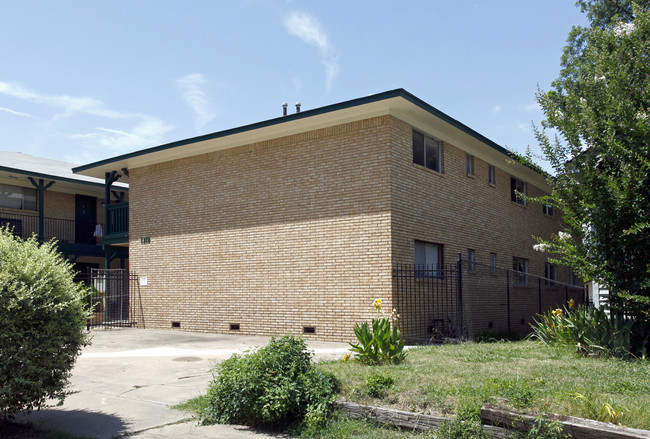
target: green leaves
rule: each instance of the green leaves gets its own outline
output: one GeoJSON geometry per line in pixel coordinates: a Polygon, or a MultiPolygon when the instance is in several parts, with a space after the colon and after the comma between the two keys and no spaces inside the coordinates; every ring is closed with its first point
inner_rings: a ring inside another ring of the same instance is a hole
{"type": "Polygon", "coordinates": [[[337,384],[333,376],[311,367],[311,355],[303,340],[288,336],[281,338],[273,337],[268,345],[246,355],[235,355],[215,367],[213,371],[214,378],[208,391],[208,406],[205,410],[203,424],[219,423],[244,424],[253,426],[278,427],[294,422],[304,421],[308,427],[327,420],[335,394],[337,384]]]}
{"type": "Polygon", "coordinates": [[[39,244],[34,238],[24,241],[15,237],[5,229],[0,228],[0,411],[3,417],[10,417],[22,411],[43,407],[50,397],[62,401],[65,395],[64,389],[77,356],[87,340],[84,330],[86,324],[87,312],[85,308],[85,287],[74,283],[74,274],[71,265],[60,256],[52,243],[39,244]]]}
{"type": "Polygon", "coordinates": [[[391,318],[383,316],[383,317],[373,319],[371,323],[372,327],[366,321],[359,324],[355,324],[354,331],[358,341],[358,344],[350,343],[350,350],[356,354],[355,360],[368,365],[393,364],[400,364],[406,359],[406,352],[404,352],[404,342],[401,337],[401,332],[396,324],[391,324],[391,318]]]}

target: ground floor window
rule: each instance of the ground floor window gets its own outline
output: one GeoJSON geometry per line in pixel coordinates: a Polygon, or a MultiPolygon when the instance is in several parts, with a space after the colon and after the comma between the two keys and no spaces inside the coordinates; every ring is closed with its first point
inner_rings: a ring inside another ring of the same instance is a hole
{"type": "Polygon", "coordinates": [[[475,269],[475,250],[473,249],[468,249],[468,268],[470,271],[474,271],[475,269]]]}
{"type": "Polygon", "coordinates": [[[443,246],[439,244],[416,240],[414,243],[414,259],[416,272],[416,276],[421,277],[427,277],[442,278],[443,246]]]}
{"type": "Polygon", "coordinates": [[[490,253],[489,259],[490,271],[491,272],[495,272],[496,270],[496,257],[497,257],[496,253],[490,253]]]}
{"type": "Polygon", "coordinates": [[[528,284],[528,259],[516,257],[513,257],[513,261],[514,279],[515,283],[528,284]]]}
{"type": "Polygon", "coordinates": [[[547,262],[546,264],[545,262],[545,285],[550,286],[554,285],[555,284],[556,276],[556,266],[553,264],[547,262]]]}

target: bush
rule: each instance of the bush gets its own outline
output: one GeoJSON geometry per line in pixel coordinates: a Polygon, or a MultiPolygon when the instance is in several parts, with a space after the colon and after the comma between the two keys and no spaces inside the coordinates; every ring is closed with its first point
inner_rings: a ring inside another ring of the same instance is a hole
{"type": "Polygon", "coordinates": [[[350,343],[350,350],[356,354],[354,359],[364,364],[372,365],[391,364],[400,364],[406,359],[406,352],[404,352],[404,341],[401,336],[401,333],[397,324],[399,317],[395,309],[388,318],[382,311],[382,303],[381,299],[376,299],[373,304],[378,314],[378,318],[373,318],[370,326],[367,321],[360,324],[355,324],[354,331],[359,344],[350,343]]]}
{"type": "Polygon", "coordinates": [[[290,336],[281,338],[273,337],[268,345],[246,355],[235,355],[215,367],[213,371],[214,377],[207,394],[208,403],[202,423],[241,424],[270,428],[281,428],[293,423],[302,421],[308,428],[324,424],[329,415],[337,386],[334,376],[313,368],[311,361],[311,353],[307,349],[304,341],[290,336]]]}
{"type": "Polygon", "coordinates": [[[16,413],[42,407],[47,399],[55,398],[62,402],[65,396],[64,389],[77,356],[87,341],[84,331],[87,315],[85,308],[85,287],[73,281],[74,273],[71,265],[59,255],[53,242],[40,244],[33,238],[25,241],[15,237],[5,228],[0,228],[0,408],[4,418],[10,418],[16,413]]]}
{"type": "Polygon", "coordinates": [[[596,309],[581,306],[574,308],[552,310],[539,316],[532,326],[533,332],[532,336],[549,345],[565,345],[575,347],[577,353],[582,355],[628,357],[634,355],[645,355],[648,338],[647,332],[641,345],[634,346],[632,341],[641,323],[635,320],[627,320],[613,315],[609,316],[603,306],[596,309]]]}
{"type": "Polygon", "coordinates": [[[373,397],[380,398],[385,396],[387,390],[394,384],[394,380],[391,376],[387,374],[383,374],[373,369],[368,375],[366,381],[367,386],[368,390],[368,394],[373,397]]]}

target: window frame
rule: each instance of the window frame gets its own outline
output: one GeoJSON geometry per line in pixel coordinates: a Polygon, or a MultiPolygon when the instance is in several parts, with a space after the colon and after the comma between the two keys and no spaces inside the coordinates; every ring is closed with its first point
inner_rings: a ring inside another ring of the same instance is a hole
{"type": "Polygon", "coordinates": [[[466,175],[470,176],[474,176],[474,157],[472,154],[466,153],[466,175]]]}
{"type": "Polygon", "coordinates": [[[471,271],[475,271],[476,269],[476,254],[475,249],[468,248],[467,250],[468,270],[471,271]]]}
{"type": "Polygon", "coordinates": [[[492,252],[490,252],[489,257],[490,272],[493,273],[497,272],[496,271],[496,262],[497,254],[492,252]]]}
{"type": "Polygon", "coordinates": [[[526,182],[511,175],[511,201],[526,207],[527,186],[526,182]],[[523,197],[517,196],[517,190],[523,194],[523,197]],[[521,188],[524,190],[518,190],[518,184],[521,184],[521,188]]]}
{"type": "Polygon", "coordinates": [[[3,183],[0,183],[0,208],[20,210],[30,211],[34,212],[38,211],[38,194],[36,188],[26,187],[3,183]],[[20,203],[20,207],[1,203],[6,198],[17,198],[10,195],[19,195],[20,203]],[[4,193],[11,194],[5,198],[4,193]]]}
{"type": "Polygon", "coordinates": [[[545,271],[544,275],[545,279],[545,285],[548,286],[554,286],[557,281],[557,267],[556,265],[546,261],[545,266],[545,271]]]}
{"type": "Polygon", "coordinates": [[[495,166],[490,164],[488,166],[488,183],[491,185],[495,185],[496,183],[496,173],[495,166]]]}
{"type": "Polygon", "coordinates": [[[555,217],[555,213],[554,208],[552,205],[548,204],[544,204],[542,205],[543,209],[543,213],[548,216],[551,217],[555,217]]]}
{"type": "Polygon", "coordinates": [[[414,271],[415,277],[420,278],[444,279],[444,263],[443,259],[444,255],[444,247],[442,244],[419,240],[414,240],[414,271]],[[435,247],[437,262],[429,264],[426,260],[427,248],[435,247]],[[423,246],[425,259],[424,263],[418,261],[418,246],[423,246]],[[434,266],[434,268],[430,268],[430,266],[434,266]]]}
{"type": "Polygon", "coordinates": [[[412,130],[412,141],[413,163],[424,167],[438,173],[443,173],[443,148],[442,141],[416,130],[412,130]],[[430,159],[427,155],[428,147],[429,144],[436,144],[432,147],[436,152],[436,160],[434,160],[432,166],[429,166],[430,159]],[[417,151],[416,146],[416,136],[422,136],[422,151],[417,151]],[[416,159],[416,152],[418,152],[418,155],[416,159]],[[422,162],[420,162],[420,154],[421,156],[422,162]]]}
{"type": "Polygon", "coordinates": [[[528,278],[529,260],[525,258],[513,257],[513,263],[514,283],[519,284],[528,285],[528,278]],[[519,264],[517,263],[521,263],[521,267],[524,270],[520,270],[517,268],[519,264]]]}

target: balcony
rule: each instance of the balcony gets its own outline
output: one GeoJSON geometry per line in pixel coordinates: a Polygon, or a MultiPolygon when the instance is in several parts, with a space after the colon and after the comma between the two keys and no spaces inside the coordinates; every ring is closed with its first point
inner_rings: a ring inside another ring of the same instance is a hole
{"type": "MultiPolygon", "coordinates": [[[[94,256],[103,255],[101,248],[100,238],[95,236],[96,229],[98,225],[104,230],[103,224],[92,223],[58,218],[44,217],[44,231],[41,240],[46,241],[53,239],[57,239],[60,252],[71,254],[94,256]]],[[[39,219],[38,215],[19,214],[6,212],[0,212],[0,227],[9,226],[13,231],[14,235],[27,239],[34,235],[38,236],[39,230],[39,219]]]]}
{"type": "Polygon", "coordinates": [[[128,244],[129,226],[129,202],[122,202],[120,203],[114,203],[107,206],[108,219],[107,223],[108,227],[103,238],[103,243],[109,245],[128,244]]]}

